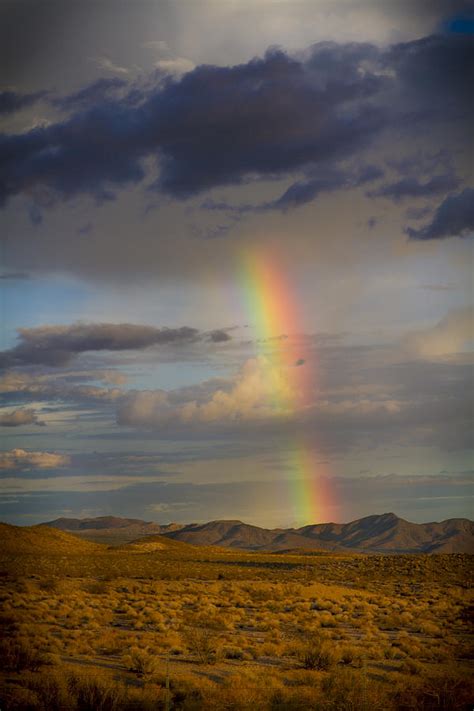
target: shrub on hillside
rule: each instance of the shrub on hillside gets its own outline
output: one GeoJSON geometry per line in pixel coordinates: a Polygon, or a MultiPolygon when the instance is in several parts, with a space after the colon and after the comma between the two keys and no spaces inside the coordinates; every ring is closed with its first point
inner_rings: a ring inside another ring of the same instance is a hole
{"type": "Polygon", "coordinates": [[[159,667],[159,661],[155,655],[147,648],[132,647],[129,653],[125,656],[123,660],[128,669],[141,677],[149,677],[156,673],[159,667]]]}
{"type": "Polygon", "coordinates": [[[0,642],[0,657],[2,660],[2,666],[5,671],[10,671],[19,672],[27,670],[32,671],[36,671],[50,662],[49,656],[32,647],[26,640],[7,638],[0,642]]]}
{"type": "Polygon", "coordinates": [[[184,630],[183,637],[189,649],[198,659],[202,664],[213,664],[217,661],[218,653],[218,640],[211,630],[197,627],[189,627],[184,630]]]}
{"type": "Polygon", "coordinates": [[[336,650],[331,646],[327,640],[318,637],[314,637],[302,643],[298,651],[298,657],[304,668],[310,670],[322,670],[326,671],[334,667],[339,662],[339,656],[336,650]]]}

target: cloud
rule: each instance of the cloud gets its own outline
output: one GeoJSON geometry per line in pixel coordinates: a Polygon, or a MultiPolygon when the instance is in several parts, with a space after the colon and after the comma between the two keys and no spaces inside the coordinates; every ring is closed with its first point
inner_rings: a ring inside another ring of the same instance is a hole
{"type": "Polygon", "coordinates": [[[63,454],[35,451],[27,451],[19,448],[14,450],[0,452],[0,469],[16,470],[35,469],[53,469],[66,466],[70,463],[70,457],[63,454]]]}
{"type": "Polygon", "coordinates": [[[34,424],[39,425],[40,423],[33,409],[25,409],[27,408],[7,412],[3,414],[0,411],[0,427],[15,427],[34,424]]]}
{"type": "Polygon", "coordinates": [[[427,198],[446,193],[457,188],[460,181],[454,176],[450,174],[438,175],[424,182],[414,177],[407,177],[397,182],[385,185],[378,189],[368,193],[368,197],[385,197],[390,198],[397,202],[407,198],[427,198]]]}
{"type": "MultiPolygon", "coordinates": [[[[114,190],[151,178],[152,188],[174,198],[185,199],[216,187],[241,184],[249,180],[298,176],[286,193],[272,203],[283,210],[300,205],[315,198],[322,191],[349,187],[346,180],[330,174],[349,158],[360,155],[385,130],[395,128],[411,136],[414,120],[431,126],[434,121],[466,121],[469,114],[465,98],[470,89],[466,69],[472,58],[472,46],[464,35],[439,35],[382,49],[370,44],[321,42],[292,57],[281,50],[270,49],[264,56],[236,66],[199,65],[192,70],[181,58],[161,59],[161,69],[187,72],[173,79],[163,80],[161,72],[125,85],[122,79],[102,79],[56,102],[73,111],[66,119],[19,134],[0,136],[0,203],[17,194],[47,194],[50,205],[59,197],[68,198],[86,193],[101,201],[114,198],[114,190]]],[[[441,190],[436,177],[431,183],[402,184],[397,190],[441,190]]],[[[101,58],[101,67],[124,74],[128,71],[101,58]]],[[[452,135],[463,132],[459,125],[452,135]]]]}
{"type": "Polygon", "coordinates": [[[42,91],[28,94],[22,94],[9,90],[0,91],[0,115],[5,115],[16,112],[33,105],[34,104],[46,96],[47,92],[42,91]]]}
{"type": "Polygon", "coordinates": [[[0,352],[0,367],[9,367],[34,364],[58,366],[67,364],[75,356],[81,353],[91,351],[119,351],[135,349],[142,349],[155,345],[176,345],[194,342],[202,337],[196,329],[188,327],[174,328],[157,328],[145,325],[100,323],[96,324],[77,323],[72,325],[46,326],[18,329],[20,343],[12,349],[0,352]]]}
{"type": "Polygon", "coordinates": [[[180,57],[172,58],[161,59],[155,62],[155,67],[160,71],[167,75],[173,75],[178,76],[191,71],[195,68],[195,64],[191,60],[180,57]]]}
{"type": "Polygon", "coordinates": [[[211,332],[209,336],[210,340],[215,343],[226,342],[232,339],[228,332],[220,329],[211,332]]]}
{"type": "Polygon", "coordinates": [[[138,94],[144,98],[138,104],[134,90],[119,100],[110,95],[111,84],[104,79],[62,101],[79,107],[75,114],[64,121],[18,135],[1,136],[0,155],[4,168],[0,178],[3,199],[40,186],[53,194],[65,196],[88,193],[101,198],[110,194],[110,188],[140,182],[145,176],[143,157],[159,154],[160,175],[154,187],[175,197],[184,198],[215,186],[241,182],[249,174],[271,175],[301,169],[312,163],[345,157],[364,145],[384,124],[380,109],[366,101],[380,90],[383,80],[369,71],[359,72],[360,64],[377,51],[369,45],[351,46],[323,45],[314,47],[307,61],[298,61],[279,51],[268,52],[264,58],[233,67],[200,66],[177,80],[141,88],[138,94]]]}
{"type": "Polygon", "coordinates": [[[453,237],[466,237],[471,236],[474,232],[474,189],[469,187],[457,194],[448,196],[438,207],[431,222],[419,229],[407,227],[405,231],[412,240],[420,240],[443,239],[453,237]]]}
{"type": "Polygon", "coordinates": [[[55,375],[50,374],[44,375],[12,370],[6,372],[0,379],[0,394],[3,400],[16,402],[21,399],[26,399],[62,401],[66,401],[81,405],[94,403],[104,405],[117,402],[124,395],[123,390],[117,387],[111,388],[85,384],[79,384],[85,380],[101,380],[118,385],[124,383],[124,378],[119,374],[108,377],[106,372],[96,371],[83,376],[66,373],[55,375]]]}
{"type": "Polygon", "coordinates": [[[263,206],[266,209],[286,209],[298,207],[312,201],[322,193],[343,189],[355,188],[368,182],[381,178],[384,174],[381,168],[372,165],[368,165],[356,170],[335,170],[324,172],[315,177],[309,177],[302,181],[297,181],[290,186],[281,197],[263,206]]]}
{"type": "Polygon", "coordinates": [[[168,393],[164,391],[137,391],[125,396],[118,409],[117,420],[119,424],[124,425],[149,427],[172,424],[187,425],[210,423],[219,425],[292,416],[292,405],[295,395],[290,375],[291,367],[286,369],[272,365],[267,358],[261,356],[246,361],[234,378],[223,381],[209,381],[206,387],[168,393]],[[186,400],[181,402],[183,392],[186,400]]]}
{"type": "Polygon", "coordinates": [[[94,60],[100,68],[115,74],[125,75],[129,74],[129,70],[126,68],[113,63],[111,59],[105,56],[101,57],[98,57],[94,60]]]}
{"type": "Polygon", "coordinates": [[[405,338],[404,344],[407,349],[419,357],[427,359],[459,353],[463,351],[469,343],[474,343],[474,315],[472,307],[464,307],[450,312],[433,327],[413,333],[405,338]]]}
{"type": "Polygon", "coordinates": [[[412,110],[407,118],[414,120],[422,120],[426,112],[430,112],[432,118],[445,120],[453,118],[469,120],[471,109],[472,78],[466,68],[472,65],[474,48],[471,39],[468,35],[437,34],[406,43],[400,43],[393,46],[384,54],[383,61],[386,68],[396,72],[400,82],[412,101],[412,110]]]}
{"type": "Polygon", "coordinates": [[[100,78],[95,82],[71,94],[64,96],[51,98],[51,102],[56,108],[69,111],[72,110],[84,109],[99,102],[108,100],[113,97],[117,97],[128,85],[126,81],[117,77],[112,78],[100,78]]]}

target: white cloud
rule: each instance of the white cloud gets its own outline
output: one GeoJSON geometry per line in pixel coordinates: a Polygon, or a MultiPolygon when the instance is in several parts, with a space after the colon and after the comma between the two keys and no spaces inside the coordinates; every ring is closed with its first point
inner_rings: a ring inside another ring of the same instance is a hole
{"type": "Polygon", "coordinates": [[[110,72],[115,74],[124,75],[128,75],[129,71],[127,68],[114,64],[108,57],[104,56],[94,58],[95,63],[102,69],[110,72]]]}
{"type": "Polygon", "coordinates": [[[155,67],[167,74],[174,75],[180,75],[191,71],[195,68],[195,64],[190,60],[178,56],[177,58],[161,59],[155,62],[155,67]]]}
{"type": "MultiPolygon", "coordinates": [[[[169,394],[163,391],[143,391],[131,393],[119,407],[118,420],[120,424],[136,426],[148,426],[175,422],[179,424],[212,423],[224,423],[279,418],[294,414],[295,391],[291,375],[294,368],[274,366],[266,357],[260,356],[254,359],[247,360],[235,376],[227,381],[227,387],[222,386],[203,396],[203,388],[196,388],[196,398],[189,397],[185,402],[176,403],[180,393],[169,394]]],[[[188,396],[194,391],[189,388],[188,396]]]]}

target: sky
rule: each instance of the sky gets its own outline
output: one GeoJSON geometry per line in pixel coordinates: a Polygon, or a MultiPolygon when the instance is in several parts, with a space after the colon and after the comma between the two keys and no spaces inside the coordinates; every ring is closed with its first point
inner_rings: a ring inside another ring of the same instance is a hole
{"type": "Polygon", "coordinates": [[[269,527],[349,520],[389,511],[414,522],[472,516],[473,267],[474,199],[472,111],[474,13],[472,3],[452,0],[244,0],[3,0],[0,9],[0,210],[2,240],[0,280],[0,520],[25,526],[61,517],[126,516],[166,523],[234,519],[269,527]]]}

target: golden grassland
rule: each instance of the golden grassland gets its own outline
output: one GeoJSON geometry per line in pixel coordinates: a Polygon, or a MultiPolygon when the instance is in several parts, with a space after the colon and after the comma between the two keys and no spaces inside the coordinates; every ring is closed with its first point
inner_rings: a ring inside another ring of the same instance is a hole
{"type": "Polygon", "coordinates": [[[472,557],[466,555],[398,556],[256,554],[213,548],[197,548],[178,542],[155,538],[134,546],[81,548],[29,553],[8,546],[0,561],[0,582],[3,666],[0,705],[2,711],[29,709],[33,711],[186,710],[273,711],[318,709],[335,711],[467,709],[474,699],[469,670],[473,651],[470,625],[472,557]]]}

